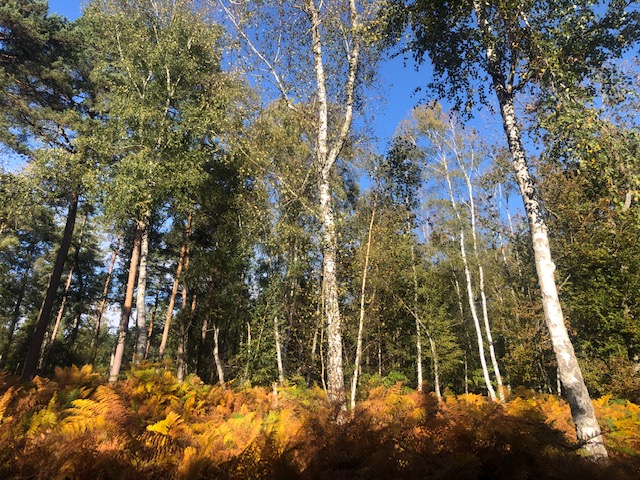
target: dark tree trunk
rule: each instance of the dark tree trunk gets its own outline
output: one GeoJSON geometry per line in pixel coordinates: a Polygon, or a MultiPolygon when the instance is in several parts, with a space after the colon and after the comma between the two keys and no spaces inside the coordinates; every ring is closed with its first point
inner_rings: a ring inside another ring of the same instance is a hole
{"type": "Polygon", "coordinates": [[[29,381],[35,376],[41,349],[45,334],[48,328],[53,307],[71,242],[72,238],[77,214],[78,202],[79,202],[77,194],[73,194],[70,202],[65,226],[62,239],[56,257],[53,270],[50,277],[48,287],[38,317],[35,329],[33,333],[30,345],[21,376],[23,380],[29,381]]]}

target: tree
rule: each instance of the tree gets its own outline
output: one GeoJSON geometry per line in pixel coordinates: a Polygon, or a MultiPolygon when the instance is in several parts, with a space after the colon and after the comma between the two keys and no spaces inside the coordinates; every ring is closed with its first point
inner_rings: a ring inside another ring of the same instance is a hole
{"type": "Polygon", "coordinates": [[[85,148],[77,142],[78,132],[82,131],[83,105],[80,93],[85,80],[82,71],[78,43],[68,22],[59,17],[47,15],[47,4],[36,0],[24,2],[11,0],[0,8],[1,35],[0,60],[2,97],[0,115],[0,140],[15,151],[28,156],[34,162],[42,177],[50,181],[56,196],[68,206],[64,231],[24,365],[22,375],[23,379],[31,379],[35,375],[42,344],[50,319],[72,237],[79,203],[92,168],[91,162],[87,161],[85,148]]]}
{"type": "MultiPolygon", "coordinates": [[[[110,219],[118,224],[133,218],[141,232],[148,232],[155,214],[169,203],[178,211],[193,208],[189,192],[197,190],[203,178],[203,165],[212,157],[219,157],[221,137],[228,129],[232,99],[241,89],[235,79],[222,73],[220,65],[220,28],[204,20],[199,14],[196,2],[189,0],[151,2],[116,0],[95,0],[87,8],[81,22],[92,40],[89,50],[93,60],[92,78],[95,83],[102,86],[96,100],[97,109],[104,121],[94,136],[96,148],[110,161],[105,173],[105,210],[110,219]]],[[[142,353],[147,322],[142,307],[138,308],[138,354],[142,353]]],[[[142,268],[138,287],[140,307],[145,302],[146,269],[142,268]]],[[[141,239],[143,267],[147,257],[146,247],[148,237],[143,234],[141,239]]],[[[120,328],[126,330],[124,335],[118,334],[118,342],[125,342],[128,320],[123,318],[120,328]]],[[[111,378],[117,377],[122,359],[116,358],[111,378]]],[[[117,353],[121,356],[125,347],[118,345],[117,353]]]]}
{"type": "Polygon", "coordinates": [[[512,159],[512,164],[527,214],[545,315],[566,395],[570,405],[578,437],[588,453],[596,458],[607,457],[589,396],[567,332],[558,296],[547,230],[524,148],[515,105],[516,95],[527,87],[537,86],[564,89],[580,88],[580,83],[611,58],[618,57],[638,36],[639,12],[626,12],[629,1],[608,1],[603,14],[597,14],[595,8],[600,3],[591,1],[571,2],[540,1],[532,2],[488,1],[438,2],[419,0],[408,5],[412,34],[408,47],[420,63],[428,55],[434,67],[434,81],[432,85],[437,93],[453,99],[469,111],[475,100],[486,101],[486,85],[482,82],[475,96],[476,81],[489,79],[489,85],[496,95],[512,159]]]}
{"type": "Polygon", "coordinates": [[[355,110],[362,86],[367,78],[367,55],[371,50],[366,36],[370,21],[377,9],[377,1],[344,0],[328,3],[311,0],[301,0],[286,2],[237,3],[218,0],[229,20],[237,30],[250,56],[259,62],[259,67],[291,109],[298,110],[305,104],[314,104],[313,113],[309,120],[313,127],[309,142],[312,147],[318,199],[316,215],[321,226],[322,276],[322,297],[327,328],[327,386],[330,400],[345,406],[341,321],[338,288],[338,251],[332,181],[336,171],[336,164],[349,140],[355,110]]]}

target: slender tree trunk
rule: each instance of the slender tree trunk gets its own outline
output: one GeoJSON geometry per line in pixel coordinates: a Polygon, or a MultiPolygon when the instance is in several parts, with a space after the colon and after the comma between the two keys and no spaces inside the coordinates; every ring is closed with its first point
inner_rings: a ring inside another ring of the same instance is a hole
{"type": "Polygon", "coordinates": [[[111,259],[105,282],[101,299],[97,314],[95,325],[90,347],[91,355],[91,359],[90,363],[94,363],[97,352],[97,346],[99,338],[101,325],[101,320],[105,310],[108,297],[110,282],[120,246],[122,235],[118,233],[116,245],[112,253],[111,259]]]}
{"type": "Polygon", "coordinates": [[[416,357],[417,379],[417,392],[423,392],[423,373],[422,350],[422,345],[421,322],[420,317],[418,314],[418,286],[417,273],[415,261],[415,249],[412,241],[411,248],[412,272],[414,289],[413,302],[413,308],[415,312],[416,340],[416,357]]]}
{"type": "Polygon", "coordinates": [[[328,394],[330,401],[344,405],[345,401],[344,392],[341,322],[338,301],[337,270],[337,243],[331,194],[329,171],[322,173],[319,187],[320,197],[320,212],[322,228],[323,276],[322,280],[327,328],[327,382],[328,394]]]}
{"type": "MultiPolygon", "coordinates": [[[[197,360],[196,371],[199,376],[202,376],[204,368],[204,354],[206,342],[208,331],[208,323],[209,317],[205,314],[201,328],[199,341],[198,348],[198,356],[197,360]]],[[[248,367],[249,363],[247,362],[244,373],[244,379],[247,379],[248,373],[248,367]]],[[[249,331],[249,336],[248,340],[250,345],[250,328],[249,331]]],[[[250,355],[250,346],[249,348],[249,353],[248,359],[250,355]]]]}
{"type": "Polygon", "coordinates": [[[62,298],[61,303],[59,307],[57,316],[53,328],[48,337],[46,335],[43,344],[41,354],[38,364],[38,371],[42,372],[46,367],[50,350],[57,338],[59,329],[63,316],[69,289],[71,284],[75,265],[72,265],[69,271],[62,298]]]}
{"type": "Polygon", "coordinates": [[[361,287],[359,323],[356,346],[356,354],[354,364],[354,369],[351,386],[351,394],[350,403],[351,409],[355,408],[357,386],[358,378],[361,366],[363,330],[365,314],[365,306],[366,286],[369,264],[373,228],[376,209],[376,200],[374,200],[368,232],[361,287]]]}
{"type": "Polygon", "coordinates": [[[147,340],[146,302],[147,269],[149,246],[149,234],[150,226],[149,222],[150,216],[149,212],[146,212],[143,217],[143,230],[141,239],[139,269],[138,275],[136,299],[136,341],[133,358],[133,364],[138,365],[145,355],[147,340]]]}
{"type": "Polygon", "coordinates": [[[490,398],[495,401],[496,399],[495,391],[492,385],[488,370],[485,356],[484,345],[481,326],[479,320],[475,303],[470,272],[466,255],[466,248],[464,244],[464,234],[461,229],[459,238],[460,248],[463,262],[467,288],[468,300],[477,336],[478,349],[485,382],[490,398]]]}
{"type": "Polygon", "coordinates": [[[184,317],[186,316],[186,311],[183,306],[178,314],[178,320],[180,320],[179,327],[179,334],[177,350],[177,363],[176,378],[179,382],[183,382],[185,371],[185,361],[186,339],[187,332],[186,327],[186,321],[184,317]]]}
{"type": "MultiPolygon", "coordinates": [[[[188,333],[190,325],[190,318],[187,312],[187,306],[188,286],[186,280],[184,280],[181,296],[181,308],[179,316],[180,323],[177,354],[177,381],[183,381],[186,370],[186,361],[188,337],[188,333]]],[[[188,236],[187,238],[187,247],[185,252],[184,269],[185,274],[188,270],[190,261],[190,249],[188,245],[188,236]]]]}
{"type": "Polygon", "coordinates": [[[438,402],[442,402],[442,396],[440,384],[439,365],[439,358],[437,352],[436,344],[435,340],[428,329],[426,333],[427,335],[431,352],[433,364],[434,382],[434,391],[438,402]]]}
{"type": "Polygon", "coordinates": [[[213,354],[218,376],[219,384],[225,389],[225,382],[223,366],[219,354],[219,327],[214,326],[214,347],[213,354]]]}
{"type": "Polygon", "coordinates": [[[278,372],[278,379],[279,385],[283,386],[285,379],[284,375],[283,358],[279,332],[278,323],[278,317],[279,316],[275,315],[273,324],[274,332],[274,337],[276,353],[276,357],[278,372]]]}
{"type": "Polygon", "coordinates": [[[523,201],[529,224],[534,254],[534,260],[541,293],[545,319],[557,361],[559,373],[575,426],[578,441],[584,444],[586,452],[597,460],[608,456],[587,388],[565,325],[554,275],[555,265],[551,255],[546,224],[541,214],[539,202],[530,173],[515,112],[512,86],[506,80],[502,72],[499,58],[490,40],[494,35],[479,0],[474,0],[474,6],[480,30],[485,38],[485,47],[489,73],[497,96],[506,135],[512,159],[512,163],[523,201]]]}
{"type": "Polygon", "coordinates": [[[475,203],[472,182],[459,157],[457,157],[459,167],[463,174],[468,191],[469,197],[469,206],[474,254],[476,259],[479,278],[479,288],[481,300],[483,319],[491,360],[496,380],[499,398],[504,401],[505,397],[502,378],[495,351],[491,329],[488,314],[487,303],[484,285],[484,270],[480,259],[477,242],[475,203]]]}
{"type": "Polygon", "coordinates": [[[56,295],[67,257],[73,234],[77,213],[78,201],[78,195],[74,194],[70,202],[65,226],[61,243],[56,256],[53,270],[50,277],[48,287],[38,317],[35,330],[33,334],[21,376],[23,380],[29,381],[35,376],[38,362],[44,337],[49,325],[52,310],[56,297],[56,295]]]}
{"type": "Polygon", "coordinates": [[[470,309],[476,332],[479,356],[485,382],[490,398],[495,401],[496,399],[495,391],[492,385],[486,361],[482,331],[475,302],[471,275],[469,265],[467,259],[464,232],[464,225],[454,196],[454,192],[447,160],[445,155],[443,155],[441,161],[444,171],[448,189],[449,198],[460,228],[459,239],[460,250],[463,264],[467,288],[467,293],[470,309]]]}
{"type": "Polygon", "coordinates": [[[249,369],[251,361],[252,349],[252,343],[251,326],[249,322],[247,322],[247,338],[246,342],[247,360],[245,366],[244,372],[244,376],[243,380],[248,381],[249,369]]]}
{"type": "Polygon", "coordinates": [[[469,395],[469,389],[468,366],[468,362],[466,353],[465,351],[464,358],[464,388],[465,394],[469,395]]]}
{"type": "Polygon", "coordinates": [[[191,229],[192,215],[189,214],[185,231],[185,242],[181,248],[177,266],[172,290],[164,325],[162,338],[158,353],[159,360],[163,359],[170,329],[171,322],[173,317],[173,310],[175,305],[175,301],[179,287],[182,270],[191,229]]]}
{"type": "Polygon", "coordinates": [[[129,269],[126,291],[121,313],[121,317],[117,333],[115,349],[109,377],[109,382],[116,382],[120,373],[124,354],[128,325],[133,302],[133,297],[141,247],[144,225],[144,221],[137,221],[129,269]]]}

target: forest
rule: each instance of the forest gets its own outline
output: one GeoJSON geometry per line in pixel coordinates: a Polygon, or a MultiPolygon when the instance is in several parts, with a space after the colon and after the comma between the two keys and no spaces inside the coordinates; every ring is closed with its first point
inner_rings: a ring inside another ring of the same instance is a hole
{"type": "Polygon", "coordinates": [[[47,0],[3,0],[0,4],[0,477],[10,479],[226,478],[640,479],[640,61],[640,4],[628,0],[88,0],[76,20],[50,12],[47,0]],[[397,57],[423,74],[414,107],[387,138],[380,138],[375,125],[384,121],[383,62],[397,57]]]}

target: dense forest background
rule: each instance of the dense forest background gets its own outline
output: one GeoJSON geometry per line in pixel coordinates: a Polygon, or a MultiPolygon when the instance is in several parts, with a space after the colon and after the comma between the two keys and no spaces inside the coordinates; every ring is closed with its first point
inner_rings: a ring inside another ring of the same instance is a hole
{"type": "MultiPolygon", "coordinates": [[[[5,380],[0,421],[17,385],[52,376],[57,367],[91,365],[94,370],[65,370],[107,396],[106,384],[166,370],[179,385],[217,384],[237,388],[321,388],[341,412],[355,408],[374,388],[400,384],[441,401],[461,394],[480,394],[501,402],[526,391],[566,397],[579,440],[590,455],[606,456],[589,396],[640,402],[640,78],[636,54],[640,33],[638,4],[631,1],[388,1],[368,0],[239,2],[184,0],[91,0],[73,22],[49,12],[46,0],[5,0],[0,7],[0,329],[0,368],[22,380],[5,380]],[[398,54],[430,67],[419,104],[388,140],[374,137],[369,119],[382,85],[379,76],[380,59],[398,54]],[[505,136],[489,135],[474,116],[482,105],[504,126],[505,136]]],[[[55,408],[87,395],[71,394],[55,408]]]]}

